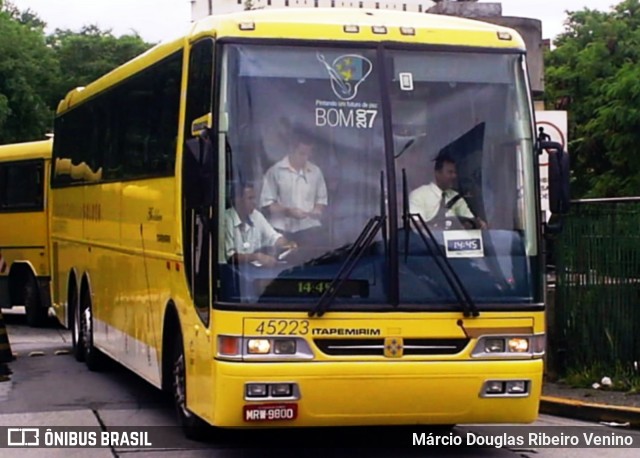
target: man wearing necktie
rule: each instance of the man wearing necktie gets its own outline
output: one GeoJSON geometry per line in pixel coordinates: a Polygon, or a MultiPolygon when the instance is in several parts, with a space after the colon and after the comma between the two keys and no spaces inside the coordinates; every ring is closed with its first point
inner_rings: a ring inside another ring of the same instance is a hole
{"type": "Polygon", "coordinates": [[[449,218],[461,218],[462,226],[468,230],[474,227],[487,228],[486,223],[472,213],[463,197],[453,189],[457,179],[456,163],[452,158],[443,155],[438,157],[435,162],[435,180],[429,184],[423,185],[412,191],[409,196],[409,203],[410,213],[421,215],[424,221],[439,229],[448,229],[444,222],[449,218]]]}
{"type": "Polygon", "coordinates": [[[225,248],[226,258],[229,263],[238,264],[252,263],[257,266],[263,266],[270,267],[276,265],[277,259],[271,254],[262,251],[270,248],[295,249],[297,244],[290,242],[272,227],[266,219],[256,208],[256,195],[253,184],[247,183],[238,183],[233,188],[231,198],[233,205],[225,211],[225,248]]]}

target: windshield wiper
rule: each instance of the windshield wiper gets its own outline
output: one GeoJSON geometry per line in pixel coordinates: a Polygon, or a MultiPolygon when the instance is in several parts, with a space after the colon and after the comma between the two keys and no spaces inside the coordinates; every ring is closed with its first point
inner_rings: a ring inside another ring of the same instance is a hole
{"type": "Polygon", "coordinates": [[[363,254],[370,245],[376,235],[380,230],[385,219],[380,216],[374,216],[369,219],[353,245],[346,259],[338,272],[320,298],[314,308],[308,313],[309,317],[317,316],[320,317],[325,313],[326,309],[331,302],[337,295],[342,285],[347,279],[356,266],[363,254]]]}
{"type": "Polygon", "coordinates": [[[364,253],[371,244],[378,232],[382,229],[385,248],[385,258],[387,255],[386,251],[387,239],[385,224],[387,217],[385,212],[384,199],[384,172],[381,172],[380,181],[380,187],[381,215],[371,217],[367,222],[358,236],[351,248],[346,259],[341,266],[338,272],[313,308],[308,314],[309,317],[319,317],[323,316],[327,308],[335,298],[344,282],[348,279],[350,275],[357,265],[360,259],[364,253]]]}
{"type": "Polygon", "coordinates": [[[463,313],[465,317],[471,316],[475,317],[479,316],[479,312],[473,300],[443,251],[439,249],[439,245],[432,231],[419,213],[411,214],[409,210],[409,200],[406,173],[406,169],[402,169],[402,175],[403,197],[403,221],[405,232],[404,246],[405,252],[405,263],[407,259],[409,250],[409,236],[411,229],[411,222],[417,227],[417,232],[424,244],[431,254],[436,264],[443,274],[450,287],[463,309],[463,313]],[[426,232],[435,248],[432,248],[424,234],[426,232]]]}

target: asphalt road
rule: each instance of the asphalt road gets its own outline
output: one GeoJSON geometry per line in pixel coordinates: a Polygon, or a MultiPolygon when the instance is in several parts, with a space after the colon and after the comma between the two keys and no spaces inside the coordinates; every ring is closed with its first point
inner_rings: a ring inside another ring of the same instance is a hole
{"type": "MultiPolygon", "coordinates": [[[[13,373],[6,381],[0,383],[0,427],[46,427],[71,426],[111,432],[123,427],[144,427],[153,432],[155,440],[160,435],[160,449],[157,441],[152,449],[141,447],[127,448],[116,444],[106,448],[23,448],[10,450],[9,456],[73,457],[77,456],[106,457],[135,455],[140,456],[220,457],[287,456],[359,456],[392,457],[405,456],[488,457],[595,457],[599,458],[637,456],[639,451],[631,448],[599,448],[477,447],[434,447],[427,445],[411,447],[412,436],[417,428],[342,428],[303,430],[218,431],[215,437],[204,443],[196,443],[184,438],[176,424],[171,403],[158,390],[127,370],[114,363],[105,371],[94,374],[70,355],[71,341],[69,331],[53,326],[42,329],[28,328],[22,315],[4,313],[11,345],[18,358],[9,365],[13,373]],[[404,442],[395,447],[362,448],[373,439],[391,432],[404,442]],[[359,448],[344,447],[345,438],[359,448]]],[[[562,418],[542,415],[532,427],[547,426],[551,432],[566,427],[587,428],[605,436],[620,432],[609,428],[562,418]]],[[[461,426],[453,430],[458,437],[495,435],[496,430],[482,426],[461,426]]],[[[640,433],[635,432],[634,443],[640,446],[640,433]]],[[[506,428],[506,432],[512,435],[519,430],[506,428]]]]}

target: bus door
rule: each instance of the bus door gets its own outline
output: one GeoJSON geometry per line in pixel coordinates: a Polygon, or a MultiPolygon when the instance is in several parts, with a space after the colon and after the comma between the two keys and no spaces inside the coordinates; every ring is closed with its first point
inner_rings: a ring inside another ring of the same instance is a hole
{"type": "Polygon", "coordinates": [[[185,268],[192,300],[197,316],[194,321],[187,319],[181,323],[184,340],[184,348],[190,384],[187,390],[187,403],[196,411],[205,411],[205,407],[211,405],[211,390],[196,392],[196,387],[208,387],[208,383],[199,383],[198,379],[209,380],[212,373],[213,351],[213,339],[211,331],[212,269],[212,224],[217,181],[215,172],[214,150],[212,140],[209,135],[211,124],[213,76],[213,55],[214,43],[212,39],[206,38],[193,44],[190,51],[185,132],[185,146],[183,154],[183,207],[184,215],[183,240],[185,268]]]}

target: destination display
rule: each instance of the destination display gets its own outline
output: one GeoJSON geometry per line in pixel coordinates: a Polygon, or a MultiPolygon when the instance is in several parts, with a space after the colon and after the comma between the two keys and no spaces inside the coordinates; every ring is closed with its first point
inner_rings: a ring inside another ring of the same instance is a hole
{"type": "MultiPolygon", "coordinates": [[[[331,284],[332,280],[316,279],[257,279],[254,284],[256,288],[263,291],[261,297],[298,297],[302,296],[306,297],[321,296],[328,290],[331,284]]],[[[369,297],[369,283],[365,280],[352,280],[348,279],[343,282],[338,291],[337,297],[359,297],[364,298],[369,297]]]]}

